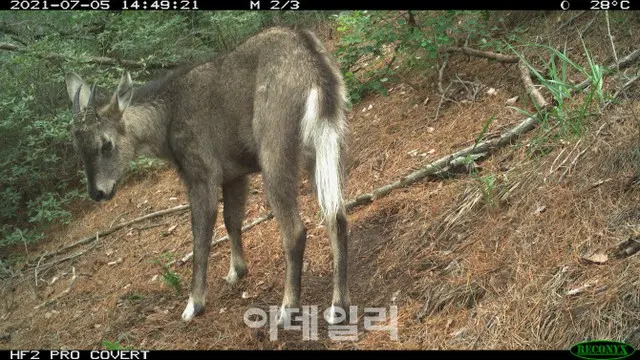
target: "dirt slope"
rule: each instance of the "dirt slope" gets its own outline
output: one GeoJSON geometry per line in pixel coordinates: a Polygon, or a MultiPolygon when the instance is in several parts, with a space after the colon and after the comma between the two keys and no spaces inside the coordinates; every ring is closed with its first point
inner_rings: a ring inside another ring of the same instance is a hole
{"type": "MultiPolygon", "coordinates": [[[[266,310],[282,300],[284,265],[277,224],[272,220],[259,225],[243,234],[249,275],[234,287],[221,280],[228,270],[229,248],[226,242],[213,247],[209,261],[207,312],[189,324],[179,319],[187,298],[192,264],[172,267],[182,281],[181,293],[163,281],[163,263],[180,258],[191,250],[189,212],[180,212],[133,225],[86,245],[87,254],[34,275],[32,271],[2,283],[0,313],[0,348],[103,348],[103,341],[117,341],[123,346],[151,349],[464,349],[476,348],[515,349],[566,348],[578,341],[595,338],[625,339],[638,347],[640,340],[635,331],[640,315],[640,259],[617,248],[622,243],[633,248],[640,218],[636,183],[638,152],[636,114],[640,114],[637,86],[620,105],[585,118],[583,136],[557,138],[559,126],[552,122],[484,160],[477,177],[461,173],[419,182],[350,212],[350,280],[353,304],[358,306],[358,341],[331,341],[326,324],[320,319],[318,341],[304,341],[300,331],[280,332],[276,341],[270,341],[267,326],[260,331],[246,326],[242,316],[252,306],[266,310]],[[363,307],[398,307],[398,340],[392,339],[389,332],[364,329],[363,307]],[[67,294],[47,305],[33,309],[67,290],[73,268],[78,276],[67,294]]],[[[389,86],[389,96],[371,95],[355,106],[349,117],[351,132],[348,199],[398,179],[424,164],[473,143],[488,118],[495,116],[488,133],[489,137],[516,124],[524,117],[505,105],[506,100],[519,95],[517,106],[528,107],[517,69],[483,59],[452,56],[446,70],[446,79],[460,78],[484,86],[473,100],[462,85],[456,103],[445,103],[434,120],[439,101],[435,84],[438,75],[410,77],[389,86]]],[[[28,252],[33,264],[41,254],[118,223],[187,202],[186,193],[174,170],[167,169],[126,183],[112,201],[100,204],[86,202],[74,204],[74,220],[69,226],[52,229],[46,241],[28,252]]],[[[303,279],[302,303],[324,310],[331,301],[331,255],[324,228],[319,225],[318,208],[305,181],[301,184],[300,210],[309,230],[303,279]]],[[[247,222],[269,211],[258,176],[254,176],[246,214],[247,222]]],[[[607,63],[612,59],[607,47],[595,45],[609,40],[602,32],[593,31],[589,40],[599,61],[607,63]]],[[[626,54],[633,44],[621,33],[618,54],[626,54]]],[[[225,234],[220,215],[216,225],[218,238],[225,234]]]]}

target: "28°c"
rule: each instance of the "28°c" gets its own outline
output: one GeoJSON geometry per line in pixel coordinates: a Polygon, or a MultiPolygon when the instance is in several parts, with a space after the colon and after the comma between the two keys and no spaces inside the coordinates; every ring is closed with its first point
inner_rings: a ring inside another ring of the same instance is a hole
{"type": "Polygon", "coordinates": [[[629,6],[630,1],[628,0],[615,1],[615,0],[611,1],[607,0],[592,0],[591,3],[592,4],[591,9],[594,10],[606,10],[610,9],[612,4],[613,4],[614,7],[616,3],[618,3],[620,9],[626,10],[630,8],[630,4],[629,6]]]}

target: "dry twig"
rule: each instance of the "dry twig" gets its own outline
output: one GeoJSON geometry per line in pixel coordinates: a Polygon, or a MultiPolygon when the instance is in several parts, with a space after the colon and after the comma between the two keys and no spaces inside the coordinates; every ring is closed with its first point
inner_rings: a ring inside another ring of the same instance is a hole
{"type": "Polygon", "coordinates": [[[78,277],[76,273],[75,267],[72,267],[72,277],[67,288],[59,294],[53,298],[42,303],[34,307],[35,310],[53,303],[57,301],[70,292],[78,277]]]}
{"type": "Polygon", "coordinates": [[[111,223],[109,227],[113,227],[117,220],[126,215],[127,215],[134,211],[132,210],[124,213],[122,213],[115,218],[114,219],[111,223]]]}
{"type": "Polygon", "coordinates": [[[520,57],[512,55],[508,55],[486,51],[482,51],[467,47],[466,45],[462,47],[445,47],[440,50],[448,53],[459,52],[463,53],[467,55],[485,58],[501,62],[508,63],[517,63],[520,57]]]}
{"type": "MultiPolygon", "coordinates": [[[[144,216],[137,218],[110,228],[106,230],[84,238],[60,249],[56,251],[44,254],[41,258],[49,258],[63,253],[78,246],[90,243],[96,240],[100,237],[106,236],[118,230],[139,222],[153,218],[188,209],[190,204],[183,204],[178,206],[148,214],[144,216]]],[[[83,254],[85,252],[81,252],[62,259],[55,263],[69,260],[83,254]]]]}
{"type": "MultiPolygon", "coordinates": [[[[580,152],[577,155],[571,163],[565,170],[559,178],[557,183],[561,182],[564,177],[574,168],[577,163],[578,159],[590,148],[590,145],[584,149],[580,152]]],[[[603,123],[597,131],[595,135],[596,139],[600,133],[608,123],[603,123]]],[[[581,139],[577,142],[576,147],[580,143],[582,139],[581,139]]]]}
{"type": "Polygon", "coordinates": [[[445,100],[447,100],[446,96],[445,95],[446,93],[452,85],[454,83],[449,83],[449,84],[442,94],[440,101],[436,110],[436,112],[433,120],[435,121],[438,118],[441,107],[445,100]]]}
{"type": "Polygon", "coordinates": [[[439,91],[443,97],[445,96],[445,92],[442,85],[442,81],[444,72],[445,67],[446,68],[448,61],[448,57],[445,57],[442,65],[439,70],[438,79],[438,89],[439,91]]]}
{"type": "Polygon", "coordinates": [[[596,18],[597,18],[597,14],[592,17],[592,18],[587,24],[580,32],[580,37],[584,37],[584,35],[589,29],[593,24],[596,18]]]}
{"type": "Polygon", "coordinates": [[[555,30],[556,33],[563,29],[565,27],[570,24],[576,19],[586,13],[587,12],[583,10],[571,17],[568,21],[564,23],[555,30]]]}
{"type": "Polygon", "coordinates": [[[640,78],[640,75],[633,77],[628,81],[624,84],[623,83],[622,87],[613,94],[610,100],[607,101],[603,106],[602,110],[604,111],[608,106],[612,104],[615,99],[624,91],[629,88],[632,84],[640,78]]]}
{"type": "Polygon", "coordinates": [[[495,60],[500,62],[509,63],[516,63],[521,59],[514,55],[508,55],[496,53],[489,51],[483,51],[474,49],[466,46],[460,47],[445,47],[440,50],[449,53],[459,52],[467,55],[480,57],[491,60],[495,60]]]}

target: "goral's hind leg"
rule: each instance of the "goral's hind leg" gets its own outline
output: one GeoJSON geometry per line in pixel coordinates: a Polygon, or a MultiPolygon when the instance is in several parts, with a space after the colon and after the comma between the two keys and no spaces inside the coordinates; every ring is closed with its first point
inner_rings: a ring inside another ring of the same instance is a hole
{"type": "Polygon", "coordinates": [[[230,266],[228,274],[224,279],[231,284],[235,284],[247,274],[247,267],[244,258],[241,235],[242,221],[243,221],[248,187],[248,182],[246,177],[241,177],[231,182],[223,184],[223,193],[224,211],[223,209],[224,222],[231,243],[230,266]]]}
{"type": "Polygon", "coordinates": [[[279,222],[285,261],[285,277],[284,292],[280,314],[278,318],[279,325],[283,325],[291,313],[300,311],[301,280],[303,259],[306,242],[306,229],[298,211],[297,200],[298,191],[297,180],[298,170],[295,157],[283,147],[272,146],[263,151],[262,173],[267,197],[275,218],[279,222]]]}
{"type": "Polygon", "coordinates": [[[344,210],[341,210],[335,217],[327,219],[327,226],[333,254],[333,296],[332,305],[326,320],[331,324],[337,324],[341,322],[349,321],[350,308],[350,297],[347,278],[348,270],[348,224],[344,210]]]}

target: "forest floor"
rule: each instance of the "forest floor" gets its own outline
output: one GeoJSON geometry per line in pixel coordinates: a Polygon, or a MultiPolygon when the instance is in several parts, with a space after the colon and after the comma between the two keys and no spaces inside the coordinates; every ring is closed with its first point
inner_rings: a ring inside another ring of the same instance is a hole
{"type": "MultiPolygon", "coordinates": [[[[303,330],[278,331],[276,339],[270,339],[269,321],[259,330],[244,323],[247,310],[279,305],[283,291],[284,261],[277,221],[271,219],[243,233],[249,274],[233,287],[223,280],[229,265],[229,242],[213,246],[208,266],[207,311],[187,324],[180,317],[188,296],[192,262],[163,266],[169,261],[179,259],[192,250],[189,211],[180,211],[134,224],[76,249],[87,253],[49,268],[39,265],[36,279],[34,266],[42,254],[136,217],[187,203],[186,191],[175,171],[167,168],[127,181],[110,202],[79,201],[73,205],[73,220],[69,225],[53,227],[39,245],[28,249],[28,266],[24,264],[20,275],[0,283],[0,348],[51,348],[82,349],[105,348],[105,340],[138,349],[564,349],[586,339],[616,339],[640,346],[640,257],[635,253],[640,247],[640,189],[636,183],[640,158],[638,130],[640,99],[637,84],[620,96],[620,102],[598,113],[597,108],[574,122],[553,119],[478,162],[475,174],[457,172],[422,180],[349,211],[349,279],[352,303],[357,307],[356,339],[331,339],[336,334],[322,319],[322,311],[330,305],[332,286],[332,258],[326,232],[319,222],[318,207],[306,181],[300,183],[300,211],[308,229],[301,303],[318,307],[317,340],[305,340],[303,330]],[[396,324],[389,322],[377,329],[368,326],[373,314],[364,308],[383,308],[387,320],[397,308],[396,324]]],[[[516,65],[452,53],[443,74],[443,84],[452,83],[451,101],[440,102],[437,71],[406,73],[399,81],[388,83],[388,95],[369,94],[350,111],[348,199],[395,181],[430,162],[473,144],[490,118],[494,118],[483,137],[490,138],[518,124],[526,117],[509,106],[533,110],[516,65]]],[[[571,13],[553,13],[534,22],[524,36],[566,48],[575,61],[585,65],[584,51],[575,29],[582,30],[595,17],[590,29],[582,35],[595,63],[610,64],[614,59],[603,13],[584,14],[559,31],[555,30],[570,18],[571,13]]],[[[247,222],[269,212],[259,174],[253,177],[246,212],[247,222]]],[[[613,28],[618,58],[636,49],[639,28],[613,28]]],[[[614,93],[621,80],[609,76],[604,85],[605,92],[614,93]]],[[[569,115],[583,102],[583,94],[566,103],[569,115]]],[[[217,216],[216,237],[226,235],[221,216],[217,216]]]]}

